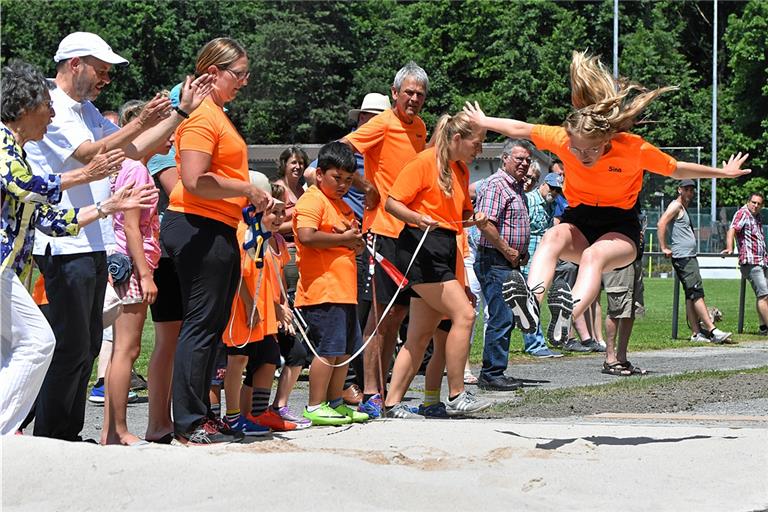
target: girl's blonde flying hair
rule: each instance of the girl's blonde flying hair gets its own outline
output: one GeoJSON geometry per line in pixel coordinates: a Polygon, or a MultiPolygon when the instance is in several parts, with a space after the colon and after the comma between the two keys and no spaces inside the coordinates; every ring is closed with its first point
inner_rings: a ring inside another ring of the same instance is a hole
{"type": "Polygon", "coordinates": [[[598,57],[574,50],[570,67],[572,104],[575,110],[566,118],[564,125],[567,131],[589,138],[601,138],[620,132],[629,130],[636,122],[637,118],[648,105],[662,93],[678,89],[673,86],[662,87],[654,90],[649,90],[640,85],[623,78],[615,79],[598,57]]]}
{"type": "Polygon", "coordinates": [[[452,196],[452,171],[450,167],[449,148],[451,140],[455,134],[459,134],[462,139],[468,138],[476,131],[476,127],[471,123],[468,115],[463,112],[461,112],[453,116],[446,114],[440,117],[436,126],[434,138],[437,156],[437,164],[439,176],[438,181],[440,188],[446,196],[452,196]]]}

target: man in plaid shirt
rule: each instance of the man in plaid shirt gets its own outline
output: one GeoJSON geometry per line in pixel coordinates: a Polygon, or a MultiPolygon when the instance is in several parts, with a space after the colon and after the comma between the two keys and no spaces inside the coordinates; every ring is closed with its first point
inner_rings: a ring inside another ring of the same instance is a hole
{"type": "Polygon", "coordinates": [[[766,244],[761,215],[761,211],[764,201],[764,196],[760,193],[752,193],[746,205],[736,212],[727,235],[727,244],[723,254],[732,254],[734,249],[734,237],[738,244],[739,262],[742,276],[750,281],[756,295],[756,306],[760,322],[759,331],[761,335],[768,336],[768,256],[766,252],[766,244]]]}
{"type": "Polygon", "coordinates": [[[510,280],[513,272],[519,273],[519,268],[529,260],[528,247],[530,235],[530,223],[526,199],[523,187],[528,168],[531,162],[532,146],[526,141],[509,139],[504,145],[501,157],[501,168],[483,182],[483,186],[478,188],[476,211],[485,213],[490,221],[481,231],[474,268],[480,282],[483,296],[488,307],[488,320],[485,332],[483,366],[477,384],[481,389],[508,391],[521,387],[520,381],[504,374],[507,368],[511,333],[514,326],[514,315],[502,298],[502,285],[510,280]]]}

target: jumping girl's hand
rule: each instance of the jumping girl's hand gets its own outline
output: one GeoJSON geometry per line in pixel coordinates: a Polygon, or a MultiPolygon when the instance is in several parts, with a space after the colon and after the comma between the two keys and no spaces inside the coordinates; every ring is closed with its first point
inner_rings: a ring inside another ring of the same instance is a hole
{"type": "Polygon", "coordinates": [[[486,116],[480,107],[478,102],[471,103],[468,100],[463,108],[464,113],[470,117],[470,121],[476,126],[483,127],[486,120],[486,116]]]}
{"type": "Polygon", "coordinates": [[[748,153],[744,154],[740,152],[736,155],[731,155],[727,162],[723,162],[723,166],[722,168],[727,177],[738,177],[751,173],[751,169],[741,169],[741,165],[746,161],[749,155],[748,153]]]}
{"type": "Polygon", "coordinates": [[[427,215],[420,215],[416,223],[417,227],[422,230],[426,230],[430,228],[438,226],[438,222],[433,219],[427,215]]]}

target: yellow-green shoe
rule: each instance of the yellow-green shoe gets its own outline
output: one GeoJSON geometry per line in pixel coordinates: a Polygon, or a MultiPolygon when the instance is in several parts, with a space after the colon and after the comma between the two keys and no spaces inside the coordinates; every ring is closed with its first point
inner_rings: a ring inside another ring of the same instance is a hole
{"type": "Polygon", "coordinates": [[[370,418],[368,414],[360,412],[342,403],[342,404],[334,409],[336,412],[348,418],[354,423],[359,423],[368,421],[370,418]]]}
{"type": "Polygon", "coordinates": [[[311,421],[313,426],[336,426],[348,424],[352,422],[352,419],[346,415],[338,412],[329,406],[327,402],[321,403],[320,407],[311,412],[304,408],[303,416],[311,421]]]}

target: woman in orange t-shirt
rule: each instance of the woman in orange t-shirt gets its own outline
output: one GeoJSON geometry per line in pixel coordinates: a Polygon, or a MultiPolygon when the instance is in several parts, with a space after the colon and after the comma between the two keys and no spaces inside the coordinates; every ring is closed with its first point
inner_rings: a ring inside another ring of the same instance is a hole
{"type": "Polygon", "coordinates": [[[262,212],[271,201],[266,193],[250,183],[248,176],[247,146],[224,111],[224,105],[235,98],[239,90],[248,83],[248,60],[244,47],[230,38],[217,38],[206,44],[196,59],[196,75],[208,73],[214,77],[213,89],[210,95],[177,129],[175,137],[177,163],[181,178],[171,193],[161,227],[161,242],[176,265],[179,276],[184,315],[179,335],[173,374],[173,414],[176,433],[189,441],[197,443],[226,442],[242,438],[242,434],[228,431],[210,409],[208,391],[216,348],[222,337],[239,279],[240,256],[235,230],[242,217],[242,208],[249,202],[262,212]]]}
{"type": "MultiPolygon", "coordinates": [[[[574,51],[570,68],[572,104],[574,108],[561,127],[534,125],[515,120],[486,117],[477,104],[466,103],[465,110],[478,125],[514,138],[530,139],[538,148],[551,151],[563,161],[566,171],[564,191],[569,204],[560,224],[548,230],[533,257],[527,281],[517,272],[505,286],[504,297],[516,315],[526,315],[530,329],[523,332],[535,332],[539,319],[539,304],[545,291],[551,283],[558,258],[577,263],[581,266],[573,290],[559,280],[547,296],[552,318],[548,331],[550,341],[556,343],[566,341],[572,316],[580,316],[599,294],[602,273],[631,264],[638,256],[640,226],[635,208],[644,170],[676,178],[733,178],[752,172],[741,167],[748,155],[734,155],[720,168],[678,161],[628,131],[641,113],[655,98],[675,87],[664,87],[650,91],[637,84],[615,79],[598,58],[574,51]]],[[[609,346],[606,356],[606,367],[621,364],[630,369],[624,347],[619,349],[620,361],[609,346]]]]}
{"type": "Polygon", "coordinates": [[[469,348],[468,342],[474,318],[474,309],[469,299],[463,276],[463,267],[458,271],[457,233],[464,226],[484,226],[488,219],[482,214],[474,214],[469,195],[469,170],[467,166],[482,149],[485,130],[471,123],[468,114],[460,113],[454,116],[444,115],[438,122],[434,135],[435,146],[420,153],[402,169],[390,190],[385,207],[387,212],[406,223],[398,238],[398,261],[403,272],[414,256],[413,263],[406,276],[413,291],[417,296],[411,299],[408,337],[395,362],[390,388],[385,401],[388,417],[408,418],[409,414],[401,400],[421,364],[426,347],[442,320],[447,317],[451,323],[445,347],[445,355],[449,389],[449,399],[446,405],[447,415],[457,415],[480,411],[490,406],[489,402],[478,399],[464,389],[463,375],[469,348]],[[429,231],[420,250],[416,250],[425,230],[429,231]]]}

